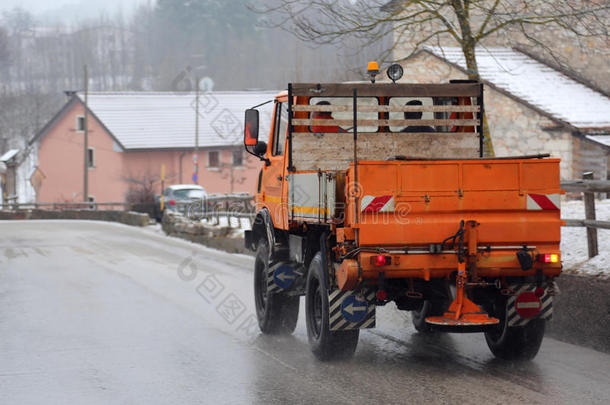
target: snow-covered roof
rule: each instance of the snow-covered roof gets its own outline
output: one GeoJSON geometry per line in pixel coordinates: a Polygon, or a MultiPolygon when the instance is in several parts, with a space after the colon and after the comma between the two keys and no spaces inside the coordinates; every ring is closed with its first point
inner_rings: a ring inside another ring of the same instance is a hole
{"type": "MultiPolygon", "coordinates": [[[[476,53],[479,73],[482,79],[556,118],[580,129],[610,128],[610,98],[550,67],[516,50],[509,48],[477,48],[476,53]]],[[[456,47],[424,47],[427,51],[460,67],[466,69],[465,59],[461,49],[456,47]]]]}
{"type": "Polygon", "coordinates": [[[16,156],[18,154],[19,150],[17,149],[12,149],[8,151],[0,157],[0,162],[6,162],[10,160],[16,156]]]}
{"type": "MultiPolygon", "coordinates": [[[[195,144],[196,124],[196,97],[194,93],[157,92],[89,92],[88,97],[88,108],[102,123],[125,149],[193,148],[195,144]]],[[[199,98],[199,147],[216,147],[242,144],[244,110],[273,99],[278,91],[244,91],[242,92],[218,92],[200,93],[199,98]]],[[[258,108],[260,112],[261,134],[267,134],[274,104],[270,103],[258,108]]],[[[84,102],[84,95],[79,93],[78,97],[84,102]]]]}
{"type": "Polygon", "coordinates": [[[587,135],[586,138],[593,141],[604,145],[608,147],[610,147],[610,135],[587,135]]]}

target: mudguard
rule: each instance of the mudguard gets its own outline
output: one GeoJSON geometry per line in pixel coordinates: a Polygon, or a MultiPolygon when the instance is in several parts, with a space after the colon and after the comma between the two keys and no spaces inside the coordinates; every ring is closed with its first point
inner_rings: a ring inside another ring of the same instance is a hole
{"type": "Polygon", "coordinates": [[[520,327],[524,326],[532,320],[535,319],[540,319],[549,320],[552,318],[553,308],[553,295],[549,293],[548,289],[545,289],[544,295],[539,298],[541,302],[541,308],[539,314],[532,318],[524,318],[520,316],[516,309],[516,304],[518,296],[524,292],[534,292],[537,287],[535,283],[530,283],[526,284],[515,284],[510,286],[511,290],[515,293],[509,297],[507,301],[507,308],[508,326],[513,327],[520,327]]]}
{"type": "Polygon", "coordinates": [[[376,307],[374,303],[375,291],[371,289],[357,291],[347,291],[335,290],[329,293],[329,326],[331,331],[357,329],[374,328],[376,324],[376,307]]]}
{"type": "Polygon", "coordinates": [[[265,237],[268,243],[269,249],[269,260],[272,256],[275,248],[275,237],[273,223],[270,213],[267,209],[263,208],[257,213],[252,230],[252,231],[246,233],[246,247],[253,247],[254,251],[259,238],[265,237]]]}

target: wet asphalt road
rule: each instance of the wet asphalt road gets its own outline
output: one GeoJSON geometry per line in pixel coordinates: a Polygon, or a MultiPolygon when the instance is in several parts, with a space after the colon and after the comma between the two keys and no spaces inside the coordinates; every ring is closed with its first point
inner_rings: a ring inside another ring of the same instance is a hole
{"type": "Polygon", "coordinates": [[[293,404],[465,403],[492,404],[532,403],[561,404],[610,403],[610,355],[546,338],[537,359],[523,363],[508,363],[493,359],[481,335],[440,335],[426,338],[413,331],[408,313],[396,311],[393,304],[379,310],[376,330],[363,332],[354,359],[329,364],[316,361],[309,352],[303,315],[293,336],[280,338],[261,336],[253,322],[252,257],[222,253],[145,230],[115,224],[57,221],[32,221],[24,222],[0,222],[0,404],[115,403],[293,404]]]}

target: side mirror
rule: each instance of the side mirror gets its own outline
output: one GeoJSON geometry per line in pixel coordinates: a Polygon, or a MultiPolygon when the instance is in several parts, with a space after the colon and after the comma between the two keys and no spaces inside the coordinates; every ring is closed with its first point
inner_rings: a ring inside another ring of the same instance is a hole
{"type": "Polygon", "coordinates": [[[246,147],[255,148],[258,142],[259,124],[259,111],[255,109],[248,109],[245,111],[244,130],[244,144],[246,147]]]}
{"type": "Polygon", "coordinates": [[[253,150],[255,155],[260,156],[258,157],[264,156],[267,150],[267,144],[263,141],[258,141],[256,145],[253,150]]]}

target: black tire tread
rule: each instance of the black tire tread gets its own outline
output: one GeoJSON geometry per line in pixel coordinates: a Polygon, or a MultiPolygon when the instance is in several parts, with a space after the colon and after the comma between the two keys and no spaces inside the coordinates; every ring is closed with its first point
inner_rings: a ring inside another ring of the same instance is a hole
{"type": "MultiPolygon", "coordinates": [[[[255,296],[255,302],[258,322],[260,330],[264,334],[276,335],[281,334],[289,334],[293,333],[297,325],[299,308],[299,296],[289,296],[280,292],[268,295],[266,305],[264,309],[260,308],[255,296]]],[[[258,244],[255,263],[261,260],[264,264],[264,274],[266,274],[269,265],[268,246],[266,240],[261,239],[258,244]]],[[[258,279],[255,273],[254,280],[254,293],[259,295],[258,279]]],[[[255,265],[255,272],[257,271],[256,264],[255,265]]]]}
{"type": "Polygon", "coordinates": [[[311,323],[312,321],[310,317],[312,288],[314,280],[323,285],[324,281],[321,253],[317,253],[314,257],[310,265],[308,273],[306,296],[307,325],[308,339],[312,353],[320,360],[325,361],[343,359],[351,357],[355,352],[358,343],[359,335],[359,330],[330,331],[328,315],[328,293],[323,300],[323,307],[322,329],[319,336],[316,336],[311,323]]]}

